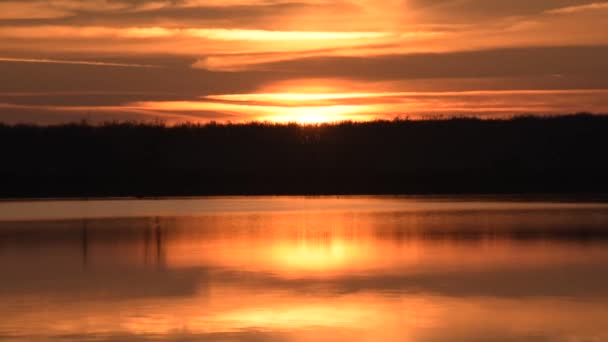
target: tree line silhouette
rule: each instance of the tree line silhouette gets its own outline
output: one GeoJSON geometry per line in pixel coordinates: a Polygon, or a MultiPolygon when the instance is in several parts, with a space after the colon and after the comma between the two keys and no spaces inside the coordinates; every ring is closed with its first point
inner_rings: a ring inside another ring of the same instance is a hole
{"type": "Polygon", "coordinates": [[[158,196],[281,194],[420,194],[473,193],[605,193],[608,189],[608,160],[606,150],[608,146],[608,116],[579,114],[553,117],[524,117],[490,120],[459,118],[417,121],[407,120],[338,123],[311,125],[258,123],[234,124],[187,124],[176,126],[139,123],[108,123],[101,125],[78,123],[53,126],[21,125],[0,125],[0,144],[2,151],[0,162],[0,198],[36,197],[158,196]]]}

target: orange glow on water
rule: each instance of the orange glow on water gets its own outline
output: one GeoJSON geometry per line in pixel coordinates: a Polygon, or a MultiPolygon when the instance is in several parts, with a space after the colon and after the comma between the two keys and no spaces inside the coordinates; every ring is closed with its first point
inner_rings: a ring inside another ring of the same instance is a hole
{"type": "Polygon", "coordinates": [[[53,202],[24,202],[0,205],[0,219],[14,218],[19,208],[54,219],[50,221],[0,221],[0,227],[7,238],[0,255],[0,271],[6,276],[0,284],[0,331],[21,331],[24,340],[55,340],[56,335],[138,339],[270,339],[279,335],[291,341],[419,341],[422,335],[434,340],[484,340],[496,330],[520,340],[532,331],[553,336],[582,336],[594,340],[606,340],[606,279],[602,271],[608,259],[606,240],[588,241],[583,244],[562,238],[575,225],[602,228],[608,218],[605,204],[481,202],[354,197],[350,198],[229,198],[184,200],[53,202]],[[84,221],[76,218],[84,212],[95,214],[84,221]],[[522,229],[536,237],[521,240],[522,229]]]}

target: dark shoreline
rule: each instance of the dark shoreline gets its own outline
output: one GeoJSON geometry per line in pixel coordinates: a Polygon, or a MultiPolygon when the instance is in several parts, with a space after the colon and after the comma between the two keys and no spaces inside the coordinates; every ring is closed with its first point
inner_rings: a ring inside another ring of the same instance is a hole
{"type": "Polygon", "coordinates": [[[166,126],[131,123],[115,123],[98,126],[72,124],[56,126],[0,125],[0,146],[4,147],[0,162],[0,199],[51,198],[92,198],[125,197],[137,198],[256,195],[519,195],[535,196],[535,194],[604,197],[608,192],[608,116],[580,114],[554,117],[521,117],[512,119],[484,120],[467,118],[419,121],[398,120],[357,123],[349,122],[308,126],[255,123],[166,126]]]}
{"type": "Polygon", "coordinates": [[[143,196],[105,197],[24,197],[0,198],[0,203],[17,202],[38,202],[61,201],[132,201],[139,200],[152,201],[177,200],[220,199],[228,199],[232,198],[241,199],[258,199],[287,198],[292,197],[296,198],[313,199],[318,198],[322,199],[329,198],[362,198],[397,199],[401,198],[408,199],[415,199],[445,201],[467,201],[526,202],[533,203],[537,202],[544,203],[608,203],[608,194],[596,193],[598,194],[589,193],[585,194],[424,194],[420,195],[414,194],[390,194],[374,195],[364,194],[342,195],[308,195],[304,194],[278,195],[205,195],[183,196],[143,196]]]}

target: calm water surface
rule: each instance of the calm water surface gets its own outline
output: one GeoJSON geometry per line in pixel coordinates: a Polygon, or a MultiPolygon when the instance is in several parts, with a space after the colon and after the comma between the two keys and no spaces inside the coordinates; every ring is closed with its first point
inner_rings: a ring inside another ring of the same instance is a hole
{"type": "Polygon", "coordinates": [[[0,341],[552,341],[608,341],[608,205],[599,203],[531,202],[498,199],[353,197],[339,198],[234,198],[202,199],[0,202],[0,341]]]}

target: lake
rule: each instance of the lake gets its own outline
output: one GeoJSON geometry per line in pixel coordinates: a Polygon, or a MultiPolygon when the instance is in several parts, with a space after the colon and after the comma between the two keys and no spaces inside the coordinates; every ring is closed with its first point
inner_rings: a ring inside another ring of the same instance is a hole
{"type": "Polygon", "coordinates": [[[0,202],[0,341],[483,341],[608,341],[608,204],[495,197],[220,197],[191,199],[30,201],[0,202]]]}

